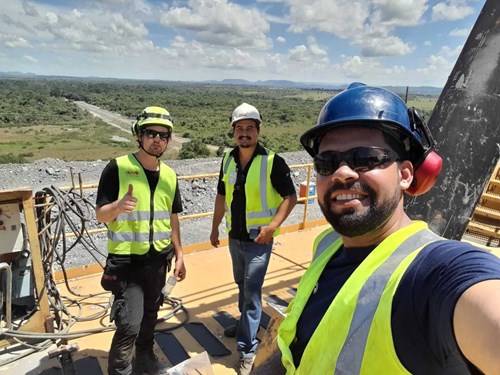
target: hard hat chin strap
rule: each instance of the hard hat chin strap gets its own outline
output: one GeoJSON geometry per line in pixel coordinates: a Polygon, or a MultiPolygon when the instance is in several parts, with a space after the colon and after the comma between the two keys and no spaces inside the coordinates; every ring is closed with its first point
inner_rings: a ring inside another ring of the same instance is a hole
{"type": "Polygon", "coordinates": [[[143,150],[146,153],[151,156],[153,156],[157,158],[158,159],[163,155],[166,150],[166,146],[164,150],[159,155],[153,154],[147,151],[143,146],[142,140],[140,140],[138,139],[139,148],[143,150]]]}

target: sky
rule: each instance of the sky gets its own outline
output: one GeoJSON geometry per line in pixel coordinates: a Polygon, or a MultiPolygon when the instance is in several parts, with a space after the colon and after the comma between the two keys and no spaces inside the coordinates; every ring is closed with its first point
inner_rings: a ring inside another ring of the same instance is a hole
{"type": "Polygon", "coordinates": [[[143,0],[102,0],[98,1],[72,0],[0,0],[0,72],[16,72],[63,76],[194,81],[233,79],[257,80],[284,80],[330,84],[341,84],[357,81],[372,85],[425,86],[443,87],[486,0],[183,0],[165,1],[143,0]]]}

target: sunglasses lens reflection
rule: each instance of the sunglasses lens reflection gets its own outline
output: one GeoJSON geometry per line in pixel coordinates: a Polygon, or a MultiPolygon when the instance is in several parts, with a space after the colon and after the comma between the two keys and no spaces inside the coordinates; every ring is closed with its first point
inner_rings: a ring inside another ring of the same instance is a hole
{"type": "Polygon", "coordinates": [[[317,173],[324,176],[328,176],[334,173],[339,167],[342,162],[345,162],[350,168],[356,172],[366,172],[386,163],[395,161],[399,159],[397,154],[391,150],[386,149],[379,147],[359,147],[343,152],[339,152],[329,151],[316,155],[314,159],[314,166],[317,173]]]}
{"type": "Polygon", "coordinates": [[[145,128],[144,134],[145,134],[147,138],[152,139],[156,138],[157,135],[159,135],[161,139],[165,140],[169,137],[171,133],[169,132],[159,132],[154,130],[146,129],[145,128]]]}

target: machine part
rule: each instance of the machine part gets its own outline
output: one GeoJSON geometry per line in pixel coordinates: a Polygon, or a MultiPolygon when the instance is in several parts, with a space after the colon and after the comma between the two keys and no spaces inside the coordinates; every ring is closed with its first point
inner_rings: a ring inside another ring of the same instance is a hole
{"type": "Polygon", "coordinates": [[[72,353],[78,350],[79,348],[77,344],[73,344],[69,345],[64,345],[57,348],[48,352],[49,358],[55,358],[57,357],[61,365],[63,375],[76,375],[77,373],[72,357],[72,353]]]}
{"type": "Polygon", "coordinates": [[[29,311],[34,309],[36,303],[34,293],[35,288],[34,284],[30,254],[28,251],[22,251],[17,258],[11,263],[12,279],[12,302],[15,319],[18,315],[23,316],[29,311]]]}
{"type": "MultiPolygon", "coordinates": [[[[11,269],[8,263],[2,262],[0,265],[0,272],[5,271],[6,275],[5,280],[5,291],[3,294],[5,297],[5,320],[7,329],[12,330],[12,276],[11,269]]],[[[3,292],[3,287],[2,290],[3,292]]]]}
{"type": "Polygon", "coordinates": [[[0,203],[0,254],[5,254],[23,250],[23,246],[24,242],[20,211],[18,203],[0,203]]]}
{"type": "Polygon", "coordinates": [[[462,50],[432,113],[428,123],[436,142],[435,150],[443,159],[443,169],[434,188],[421,198],[417,197],[407,203],[407,212],[412,219],[425,220],[435,232],[446,238],[459,240],[463,236],[484,189],[500,157],[498,142],[500,138],[500,103],[499,99],[500,85],[500,28],[497,23],[500,18],[500,8],[497,0],[487,0],[462,50]]]}

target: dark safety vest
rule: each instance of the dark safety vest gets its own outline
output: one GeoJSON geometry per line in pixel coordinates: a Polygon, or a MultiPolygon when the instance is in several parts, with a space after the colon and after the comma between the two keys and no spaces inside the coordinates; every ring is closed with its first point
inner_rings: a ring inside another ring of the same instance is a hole
{"type": "Polygon", "coordinates": [[[163,162],[159,163],[160,170],[158,183],[152,196],[146,175],[141,165],[134,156],[130,154],[116,158],[119,174],[119,200],[127,193],[129,184],[133,184],[133,196],[137,198],[137,205],[131,213],[121,213],[113,221],[108,224],[108,250],[109,254],[126,255],[141,255],[147,253],[152,245],[159,252],[166,248],[171,242],[171,229],[170,218],[176,186],[176,176],[174,171],[163,162]]]}
{"type": "Polygon", "coordinates": [[[305,349],[298,368],[295,368],[290,346],[296,335],[296,326],[304,308],[329,260],[342,246],[341,236],[330,228],[319,235],[314,244],[314,259],[300,281],[296,295],[287,309],[287,316],[278,329],[278,344],[282,354],[282,361],[288,374],[334,374],[338,375],[357,374],[410,374],[399,360],[394,347],[391,326],[391,313],[393,296],[402,277],[419,252],[428,244],[442,238],[428,230],[427,223],[416,221],[392,234],[376,247],[356,269],[337,294],[313,334],[305,349]]]}
{"type": "MultiPolygon", "coordinates": [[[[246,206],[246,227],[248,234],[253,229],[257,229],[270,223],[273,219],[283,199],[274,188],[270,179],[275,153],[265,148],[267,155],[258,154],[251,162],[245,182],[246,206]]],[[[226,230],[228,234],[231,229],[231,206],[237,173],[236,168],[236,163],[233,157],[230,153],[226,153],[223,159],[223,179],[225,186],[225,206],[226,230]]],[[[273,233],[273,237],[279,234],[279,228],[273,233]]]]}

